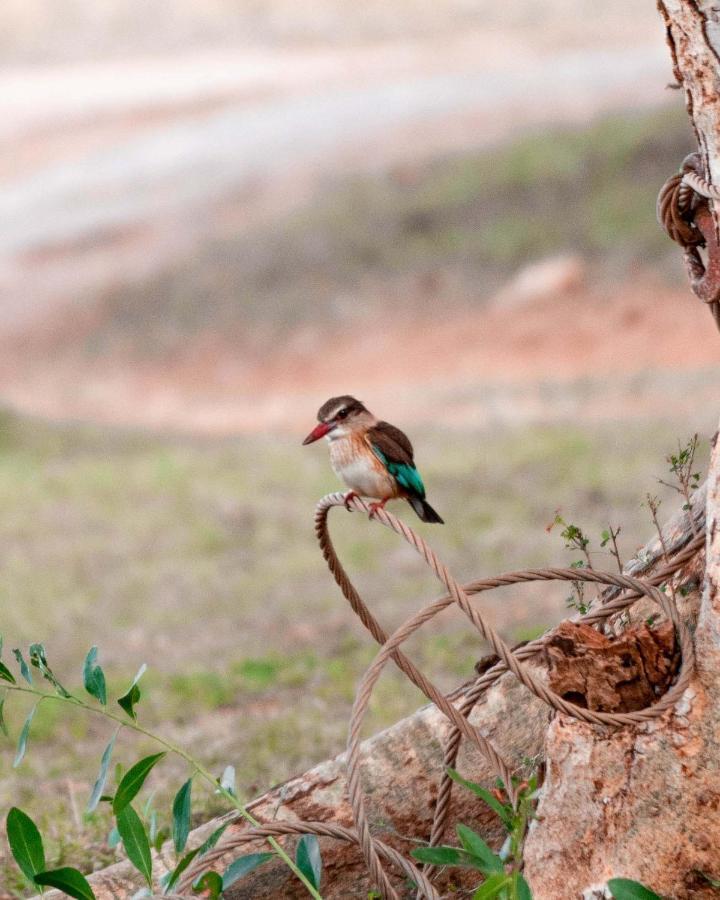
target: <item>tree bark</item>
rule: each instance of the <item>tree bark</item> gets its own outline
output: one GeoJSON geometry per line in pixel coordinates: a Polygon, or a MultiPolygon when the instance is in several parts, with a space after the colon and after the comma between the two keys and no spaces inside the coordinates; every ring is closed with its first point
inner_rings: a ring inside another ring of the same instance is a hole
{"type": "MultiPolygon", "coordinates": [[[[684,616],[696,621],[695,642],[698,662],[692,684],[676,708],[657,721],[638,728],[615,730],[594,728],[560,715],[553,720],[546,739],[547,777],[540,797],[537,821],[532,825],[526,846],[526,873],[536,900],[607,896],[604,883],[613,876],[638,879],[665,897],[680,898],[717,896],[708,879],[720,879],[720,544],[720,451],[715,441],[708,482],[706,562],[703,590],[683,598],[678,594],[684,616]]],[[[675,76],[685,92],[687,106],[710,181],[720,185],[720,7],[701,0],[659,0],[658,8],[665,21],[675,76]]]]}

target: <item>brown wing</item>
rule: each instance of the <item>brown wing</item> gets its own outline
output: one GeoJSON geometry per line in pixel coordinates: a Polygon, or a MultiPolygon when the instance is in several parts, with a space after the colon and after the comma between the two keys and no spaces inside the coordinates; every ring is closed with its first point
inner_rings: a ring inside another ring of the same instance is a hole
{"type": "Polygon", "coordinates": [[[385,456],[388,461],[402,464],[414,467],[414,454],[411,442],[402,431],[388,423],[381,421],[367,431],[367,440],[373,445],[385,456]]]}

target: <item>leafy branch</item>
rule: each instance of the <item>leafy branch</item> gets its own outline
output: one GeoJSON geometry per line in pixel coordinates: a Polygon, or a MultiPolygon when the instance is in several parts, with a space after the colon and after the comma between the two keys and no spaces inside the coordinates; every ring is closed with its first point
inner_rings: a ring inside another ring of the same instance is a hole
{"type": "MultiPolygon", "coordinates": [[[[186,750],[137,722],[136,706],[142,697],[139,682],[147,667],[142,666],[127,691],[116,700],[122,711],[117,713],[107,707],[107,692],[104,672],[97,662],[97,647],[90,648],[83,666],[83,683],[86,691],[97,703],[88,702],[62,685],[49,666],[43,644],[32,644],[29,651],[30,666],[19,649],[13,650],[24,685],[20,683],[8,666],[0,661],[0,680],[5,691],[35,697],[36,701],[25,719],[17,743],[14,768],[21,764],[26,755],[32,722],[39,705],[44,702],[56,701],[112,721],[117,727],[102,755],[99,773],[86,806],[90,812],[104,801],[111,804],[118,834],[130,862],[143,876],[151,893],[153,889],[153,866],[150,841],[145,824],[132,805],[151,771],[169,752],[185,760],[193,773],[177,792],[172,805],[174,847],[178,858],[185,848],[190,829],[192,782],[197,775],[226,800],[239,815],[255,827],[260,824],[242,804],[225,778],[218,779],[186,750]],[[153,740],[165,750],[142,758],[124,773],[113,796],[104,794],[112,754],[117,736],[124,727],[153,740]],[[41,690],[33,684],[32,667],[54,688],[54,692],[41,690]]],[[[46,869],[42,837],[34,822],[21,810],[13,807],[7,817],[8,840],[15,862],[33,885],[58,887],[79,900],[94,900],[94,892],[81,872],[69,866],[51,870],[46,869]]],[[[236,880],[274,856],[279,857],[303,884],[311,897],[322,900],[319,890],[321,868],[316,837],[309,835],[300,841],[294,862],[274,837],[266,838],[274,852],[249,855],[236,860],[221,877],[217,872],[206,871],[195,881],[194,888],[214,900],[236,880]]],[[[170,892],[190,863],[213,847],[229,823],[225,823],[201,846],[179,858],[174,869],[159,882],[165,894],[170,892]]],[[[9,735],[3,715],[6,692],[0,699],[0,730],[9,735]]]]}

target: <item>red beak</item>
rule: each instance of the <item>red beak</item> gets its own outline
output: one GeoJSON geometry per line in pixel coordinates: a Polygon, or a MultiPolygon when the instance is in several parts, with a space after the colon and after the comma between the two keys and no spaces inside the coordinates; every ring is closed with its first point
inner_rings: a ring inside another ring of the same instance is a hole
{"type": "Polygon", "coordinates": [[[303,445],[306,445],[316,441],[326,435],[330,430],[331,426],[326,423],[319,423],[303,441],[303,445]]]}

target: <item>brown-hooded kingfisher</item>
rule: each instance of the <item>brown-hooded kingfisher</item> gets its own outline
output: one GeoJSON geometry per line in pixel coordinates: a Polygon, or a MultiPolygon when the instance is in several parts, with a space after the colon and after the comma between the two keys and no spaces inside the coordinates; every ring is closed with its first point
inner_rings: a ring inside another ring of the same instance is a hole
{"type": "Polygon", "coordinates": [[[345,499],[346,506],[354,496],[373,498],[377,501],[370,504],[371,517],[391,499],[402,498],[407,500],[421,520],[428,523],[444,523],[442,519],[426,500],[424,484],[415,466],[412,444],[404,433],[389,423],[377,420],[360,401],[348,395],[331,398],[321,406],[317,415],[319,423],[304,440],[303,444],[309,444],[325,436],[329,443],[331,464],[336,474],[351,488],[345,499]]]}

